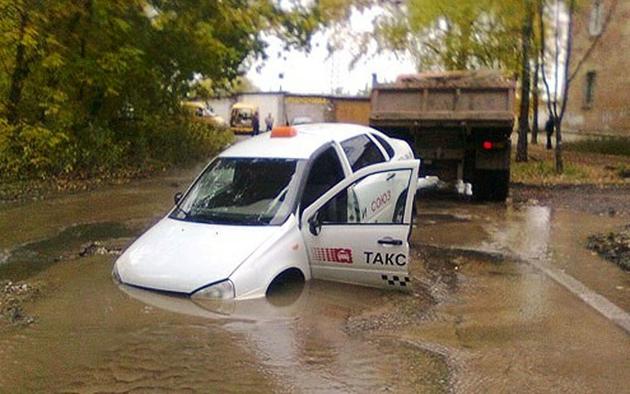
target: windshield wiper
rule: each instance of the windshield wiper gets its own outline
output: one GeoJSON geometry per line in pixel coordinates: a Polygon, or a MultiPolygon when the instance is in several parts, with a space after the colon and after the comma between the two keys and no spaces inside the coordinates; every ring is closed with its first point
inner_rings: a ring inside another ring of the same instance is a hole
{"type": "Polygon", "coordinates": [[[212,212],[196,212],[198,213],[191,214],[186,218],[189,220],[198,221],[203,223],[212,224],[235,225],[252,225],[267,224],[266,221],[260,219],[256,217],[232,217],[224,215],[220,213],[212,212]]]}
{"type": "Polygon", "coordinates": [[[173,213],[175,214],[182,213],[184,219],[188,218],[190,215],[190,213],[186,211],[179,206],[178,205],[173,213]]]}

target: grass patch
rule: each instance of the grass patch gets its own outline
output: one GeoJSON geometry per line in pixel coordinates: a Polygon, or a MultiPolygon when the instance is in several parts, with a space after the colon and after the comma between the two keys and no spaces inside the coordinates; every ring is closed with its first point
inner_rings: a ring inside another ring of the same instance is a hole
{"type": "Polygon", "coordinates": [[[529,145],[528,152],[529,161],[524,163],[515,162],[515,153],[513,151],[511,169],[511,182],[538,185],[559,185],[592,184],[596,185],[625,184],[630,180],[630,157],[610,155],[590,152],[582,152],[564,149],[563,155],[564,167],[564,174],[556,174],[555,170],[554,151],[545,149],[544,144],[529,145]]]}
{"type": "Polygon", "coordinates": [[[512,163],[511,172],[511,177],[513,182],[533,184],[576,184],[587,183],[593,180],[594,173],[587,167],[582,165],[569,163],[565,163],[564,174],[557,174],[555,170],[555,165],[553,161],[541,160],[531,160],[527,162],[516,162],[512,163]]]}
{"type": "Polygon", "coordinates": [[[600,139],[592,139],[563,143],[563,147],[568,151],[572,151],[590,153],[595,153],[630,157],[630,138],[618,137],[607,137],[600,139]]]}

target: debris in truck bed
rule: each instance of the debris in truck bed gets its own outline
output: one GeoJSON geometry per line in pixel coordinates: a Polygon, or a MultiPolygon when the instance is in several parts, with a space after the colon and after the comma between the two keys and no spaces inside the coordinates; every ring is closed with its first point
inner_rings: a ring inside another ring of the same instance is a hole
{"type": "Polygon", "coordinates": [[[514,84],[512,80],[504,76],[500,72],[489,70],[480,70],[478,71],[454,71],[432,72],[427,72],[415,74],[406,74],[398,76],[394,85],[412,85],[415,87],[425,87],[429,88],[440,87],[512,87],[514,84]]]}

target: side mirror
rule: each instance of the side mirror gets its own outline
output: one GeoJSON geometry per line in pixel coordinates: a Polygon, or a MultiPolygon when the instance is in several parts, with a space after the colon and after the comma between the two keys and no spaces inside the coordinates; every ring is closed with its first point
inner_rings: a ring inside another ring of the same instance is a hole
{"type": "Polygon", "coordinates": [[[321,232],[321,229],[322,225],[320,220],[319,219],[319,213],[317,213],[314,215],[308,220],[309,228],[310,233],[316,236],[321,232]]]}
{"type": "Polygon", "coordinates": [[[174,202],[176,206],[180,201],[183,196],[183,193],[181,192],[176,192],[174,196],[174,202]]]}

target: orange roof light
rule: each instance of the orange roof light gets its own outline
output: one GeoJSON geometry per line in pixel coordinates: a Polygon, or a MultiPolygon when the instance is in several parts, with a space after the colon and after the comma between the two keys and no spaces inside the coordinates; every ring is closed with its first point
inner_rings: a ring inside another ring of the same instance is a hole
{"type": "Polygon", "coordinates": [[[297,135],[297,131],[294,127],[288,126],[281,126],[279,127],[275,127],[271,132],[271,137],[274,138],[285,138],[294,137],[297,135]]]}

